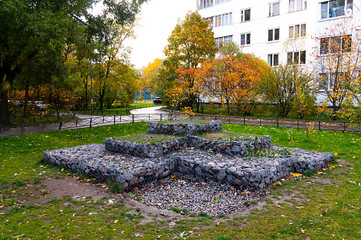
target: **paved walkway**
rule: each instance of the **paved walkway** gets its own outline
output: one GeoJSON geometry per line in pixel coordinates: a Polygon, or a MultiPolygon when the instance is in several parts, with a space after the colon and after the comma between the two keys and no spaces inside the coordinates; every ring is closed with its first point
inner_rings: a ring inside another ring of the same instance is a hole
{"type": "Polygon", "coordinates": [[[74,120],[52,123],[43,123],[28,125],[14,127],[4,128],[0,128],[0,137],[15,136],[34,133],[39,132],[44,132],[75,129],[82,128],[86,128],[98,126],[111,125],[125,123],[137,122],[148,121],[156,121],[165,120],[168,112],[160,110],[161,106],[156,107],[152,107],[148,108],[136,109],[131,111],[131,115],[116,116],[98,115],[76,114],[76,117],[79,119],[74,120]]]}
{"type": "Polygon", "coordinates": [[[131,110],[131,114],[159,114],[157,115],[162,114],[166,115],[169,113],[166,111],[159,110],[165,106],[158,106],[156,107],[143,108],[131,110]]]}

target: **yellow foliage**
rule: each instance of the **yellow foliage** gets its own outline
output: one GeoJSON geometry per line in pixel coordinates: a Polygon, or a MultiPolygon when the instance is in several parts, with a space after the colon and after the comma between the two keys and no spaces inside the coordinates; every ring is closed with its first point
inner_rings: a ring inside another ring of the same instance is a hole
{"type": "Polygon", "coordinates": [[[157,81],[159,77],[159,70],[162,68],[163,62],[161,59],[156,58],[152,63],[148,64],[148,66],[142,69],[143,73],[142,77],[141,78],[141,83],[144,89],[145,88],[152,88],[157,81]]]}
{"type": "Polygon", "coordinates": [[[180,117],[185,119],[188,118],[193,119],[193,117],[195,114],[191,107],[186,107],[182,108],[182,110],[184,114],[184,115],[180,117]]]}

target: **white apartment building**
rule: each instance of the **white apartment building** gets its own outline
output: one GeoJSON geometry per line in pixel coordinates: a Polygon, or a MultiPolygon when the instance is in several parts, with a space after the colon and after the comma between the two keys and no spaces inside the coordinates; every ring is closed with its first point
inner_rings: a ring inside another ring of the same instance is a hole
{"type": "MultiPolygon", "coordinates": [[[[276,66],[280,64],[293,63],[299,64],[313,69],[315,50],[320,47],[314,38],[322,35],[326,29],[336,22],[345,21],[354,26],[359,26],[357,29],[361,32],[361,0],[247,0],[197,0],[198,12],[206,19],[210,20],[213,28],[216,42],[227,42],[232,41],[238,44],[244,53],[251,53],[267,62],[272,66],[276,66]]],[[[356,33],[348,33],[351,35],[356,33]]]]}

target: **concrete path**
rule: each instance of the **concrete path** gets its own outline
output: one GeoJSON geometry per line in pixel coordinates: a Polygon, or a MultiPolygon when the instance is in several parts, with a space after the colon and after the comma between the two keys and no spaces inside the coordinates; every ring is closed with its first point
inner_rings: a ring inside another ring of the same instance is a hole
{"type": "Polygon", "coordinates": [[[31,125],[22,126],[5,128],[0,128],[0,137],[13,136],[28,134],[39,132],[43,132],[65,130],[94,127],[99,126],[111,125],[124,123],[156,121],[165,120],[168,118],[168,112],[160,110],[161,106],[147,108],[137,109],[131,111],[131,115],[115,116],[98,115],[76,114],[77,119],[73,120],[54,123],[42,123],[31,125]]]}
{"type": "Polygon", "coordinates": [[[131,110],[131,114],[162,114],[167,115],[168,113],[168,112],[160,110],[163,106],[159,106],[155,107],[143,108],[131,110]]]}

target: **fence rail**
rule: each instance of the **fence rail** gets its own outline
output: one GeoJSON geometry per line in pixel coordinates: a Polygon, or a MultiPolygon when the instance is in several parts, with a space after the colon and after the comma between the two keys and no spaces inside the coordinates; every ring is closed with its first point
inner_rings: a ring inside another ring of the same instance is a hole
{"type": "MultiPolygon", "coordinates": [[[[156,121],[171,120],[184,119],[184,115],[177,113],[175,114],[152,114],[120,115],[108,116],[110,115],[92,116],[88,118],[76,119],[65,121],[61,121],[50,123],[45,123],[29,124],[18,126],[0,127],[0,137],[15,136],[40,132],[44,132],[68,130],[83,128],[90,128],[98,126],[112,125],[116,124],[136,122],[143,122],[156,121]]],[[[342,122],[309,121],[298,120],[276,119],[242,117],[229,116],[208,115],[194,115],[193,120],[220,120],[224,123],[231,123],[245,125],[272,126],[301,129],[310,128],[310,127],[316,130],[329,130],[340,131],[361,132],[360,124],[356,125],[350,123],[342,122]]]]}

